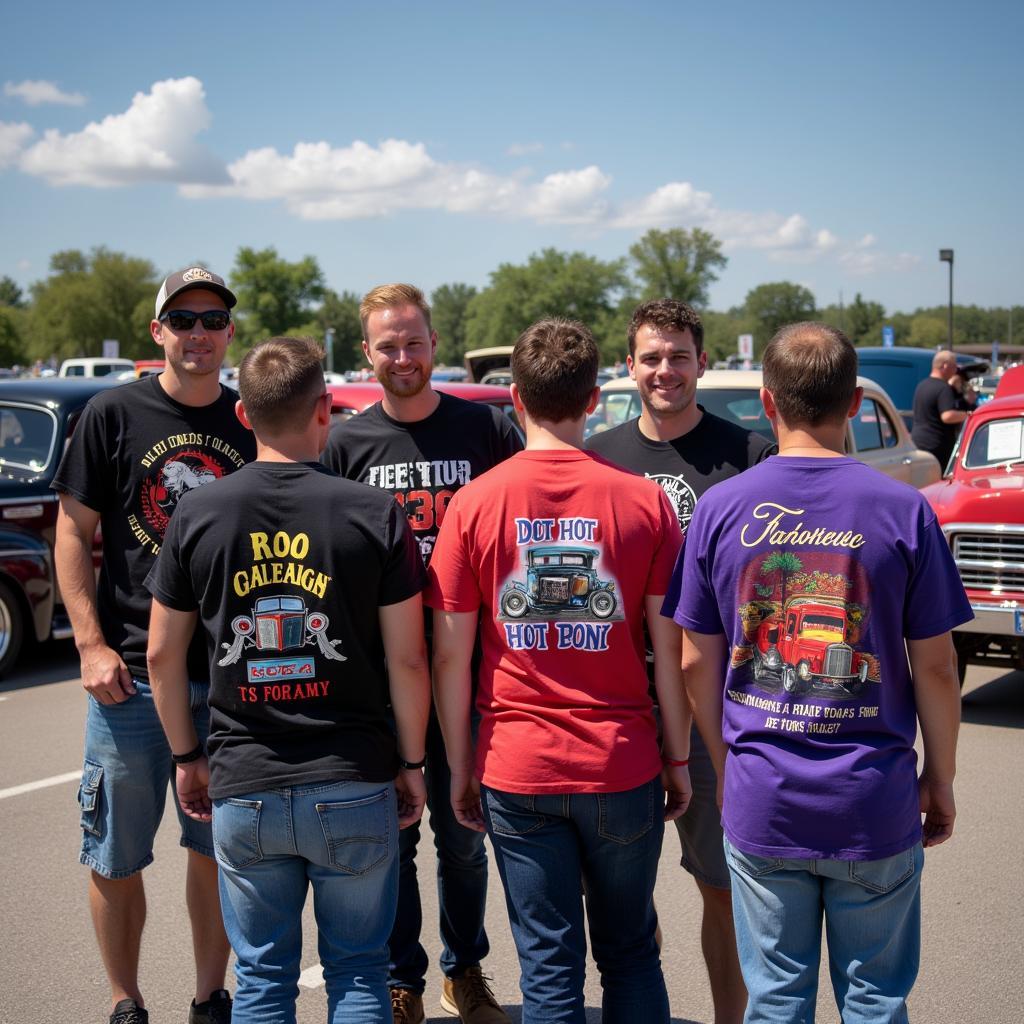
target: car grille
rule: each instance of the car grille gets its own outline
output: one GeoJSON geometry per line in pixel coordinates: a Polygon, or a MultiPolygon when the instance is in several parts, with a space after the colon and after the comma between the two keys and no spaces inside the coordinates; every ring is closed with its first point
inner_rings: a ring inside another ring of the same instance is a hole
{"type": "Polygon", "coordinates": [[[541,577],[540,582],[540,600],[547,602],[569,602],[569,582],[568,578],[550,577],[541,577]]]}
{"type": "Polygon", "coordinates": [[[1018,592],[1024,591],[1024,533],[1013,533],[994,532],[956,534],[953,539],[953,554],[965,587],[999,594],[1007,591],[1018,592]]]}
{"type": "Polygon", "coordinates": [[[826,676],[849,676],[852,664],[852,649],[848,646],[840,644],[834,644],[827,648],[825,654],[822,674],[826,676]]]}

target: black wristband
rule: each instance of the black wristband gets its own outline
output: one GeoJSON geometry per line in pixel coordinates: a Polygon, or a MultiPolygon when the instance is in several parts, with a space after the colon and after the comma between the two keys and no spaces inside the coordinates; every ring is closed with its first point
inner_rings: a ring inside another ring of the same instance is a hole
{"type": "Polygon", "coordinates": [[[187,753],[179,755],[171,753],[172,762],[176,765],[182,765],[194,762],[204,756],[205,750],[203,743],[200,742],[195,748],[187,753]]]}
{"type": "Polygon", "coordinates": [[[412,762],[406,761],[399,756],[399,764],[403,770],[415,770],[425,767],[426,759],[425,757],[416,762],[412,762]]]}

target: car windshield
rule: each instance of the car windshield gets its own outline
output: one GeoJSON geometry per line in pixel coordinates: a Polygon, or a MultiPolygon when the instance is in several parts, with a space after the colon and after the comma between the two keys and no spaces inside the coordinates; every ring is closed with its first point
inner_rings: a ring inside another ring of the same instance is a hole
{"type": "Polygon", "coordinates": [[[2,402],[0,406],[0,464],[3,468],[29,471],[35,473],[43,472],[54,456],[57,422],[55,416],[46,409],[2,402]]]}
{"type": "Polygon", "coordinates": [[[970,469],[1006,465],[1024,461],[1024,415],[1019,415],[1013,418],[994,419],[980,425],[973,433],[964,461],[964,467],[970,469]]]}
{"type": "MultiPolygon", "coordinates": [[[[770,422],[764,412],[757,388],[703,388],[698,385],[697,401],[708,411],[758,433],[774,441],[770,422]]],[[[594,412],[587,419],[585,436],[607,430],[639,415],[641,410],[640,395],[634,391],[608,391],[603,394],[594,412]]]]}
{"type": "Polygon", "coordinates": [[[801,627],[801,636],[829,640],[838,638],[842,639],[844,631],[844,623],[842,618],[823,614],[817,615],[806,615],[801,627]]]}
{"type": "Polygon", "coordinates": [[[759,433],[769,439],[774,440],[770,422],[764,411],[757,388],[702,388],[698,385],[697,400],[707,411],[738,424],[748,430],[759,433]]]}

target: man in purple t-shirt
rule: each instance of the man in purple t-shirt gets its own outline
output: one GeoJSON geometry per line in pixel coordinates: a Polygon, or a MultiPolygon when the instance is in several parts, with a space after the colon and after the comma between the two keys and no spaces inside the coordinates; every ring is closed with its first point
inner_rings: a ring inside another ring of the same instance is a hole
{"type": "Polygon", "coordinates": [[[856,352],[844,334],[823,324],[801,323],[781,329],[765,350],[762,402],[778,436],[780,454],[709,490],[695,508],[679,564],[681,595],[677,607],[664,609],[684,628],[684,669],[695,718],[717,768],[741,968],[749,991],[748,1021],[814,1019],[822,918],[826,925],[834,991],[844,1024],[903,1020],[919,961],[921,849],[949,839],[955,815],[953,782],[960,693],[950,630],[972,615],[937,519],[919,493],[843,455],[846,423],[860,408],[856,352]],[[920,721],[925,761],[918,777],[914,741],[920,721]]]}

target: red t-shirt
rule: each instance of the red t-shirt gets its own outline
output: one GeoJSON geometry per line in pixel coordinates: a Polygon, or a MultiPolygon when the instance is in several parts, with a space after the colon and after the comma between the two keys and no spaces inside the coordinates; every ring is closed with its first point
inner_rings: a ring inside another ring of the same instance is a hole
{"type": "Polygon", "coordinates": [[[482,662],[476,703],[481,716],[475,767],[482,782],[495,789],[514,793],[626,791],[648,781],[660,772],[660,758],[646,672],[642,622],[645,596],[665,594],[681,539],[677,518],[662,488],[591,453],[575,450],[523,451],[459,490],[449,503],[431,563],[426,603],[436,609],[457,612],[481,611],[482,662]]]}

